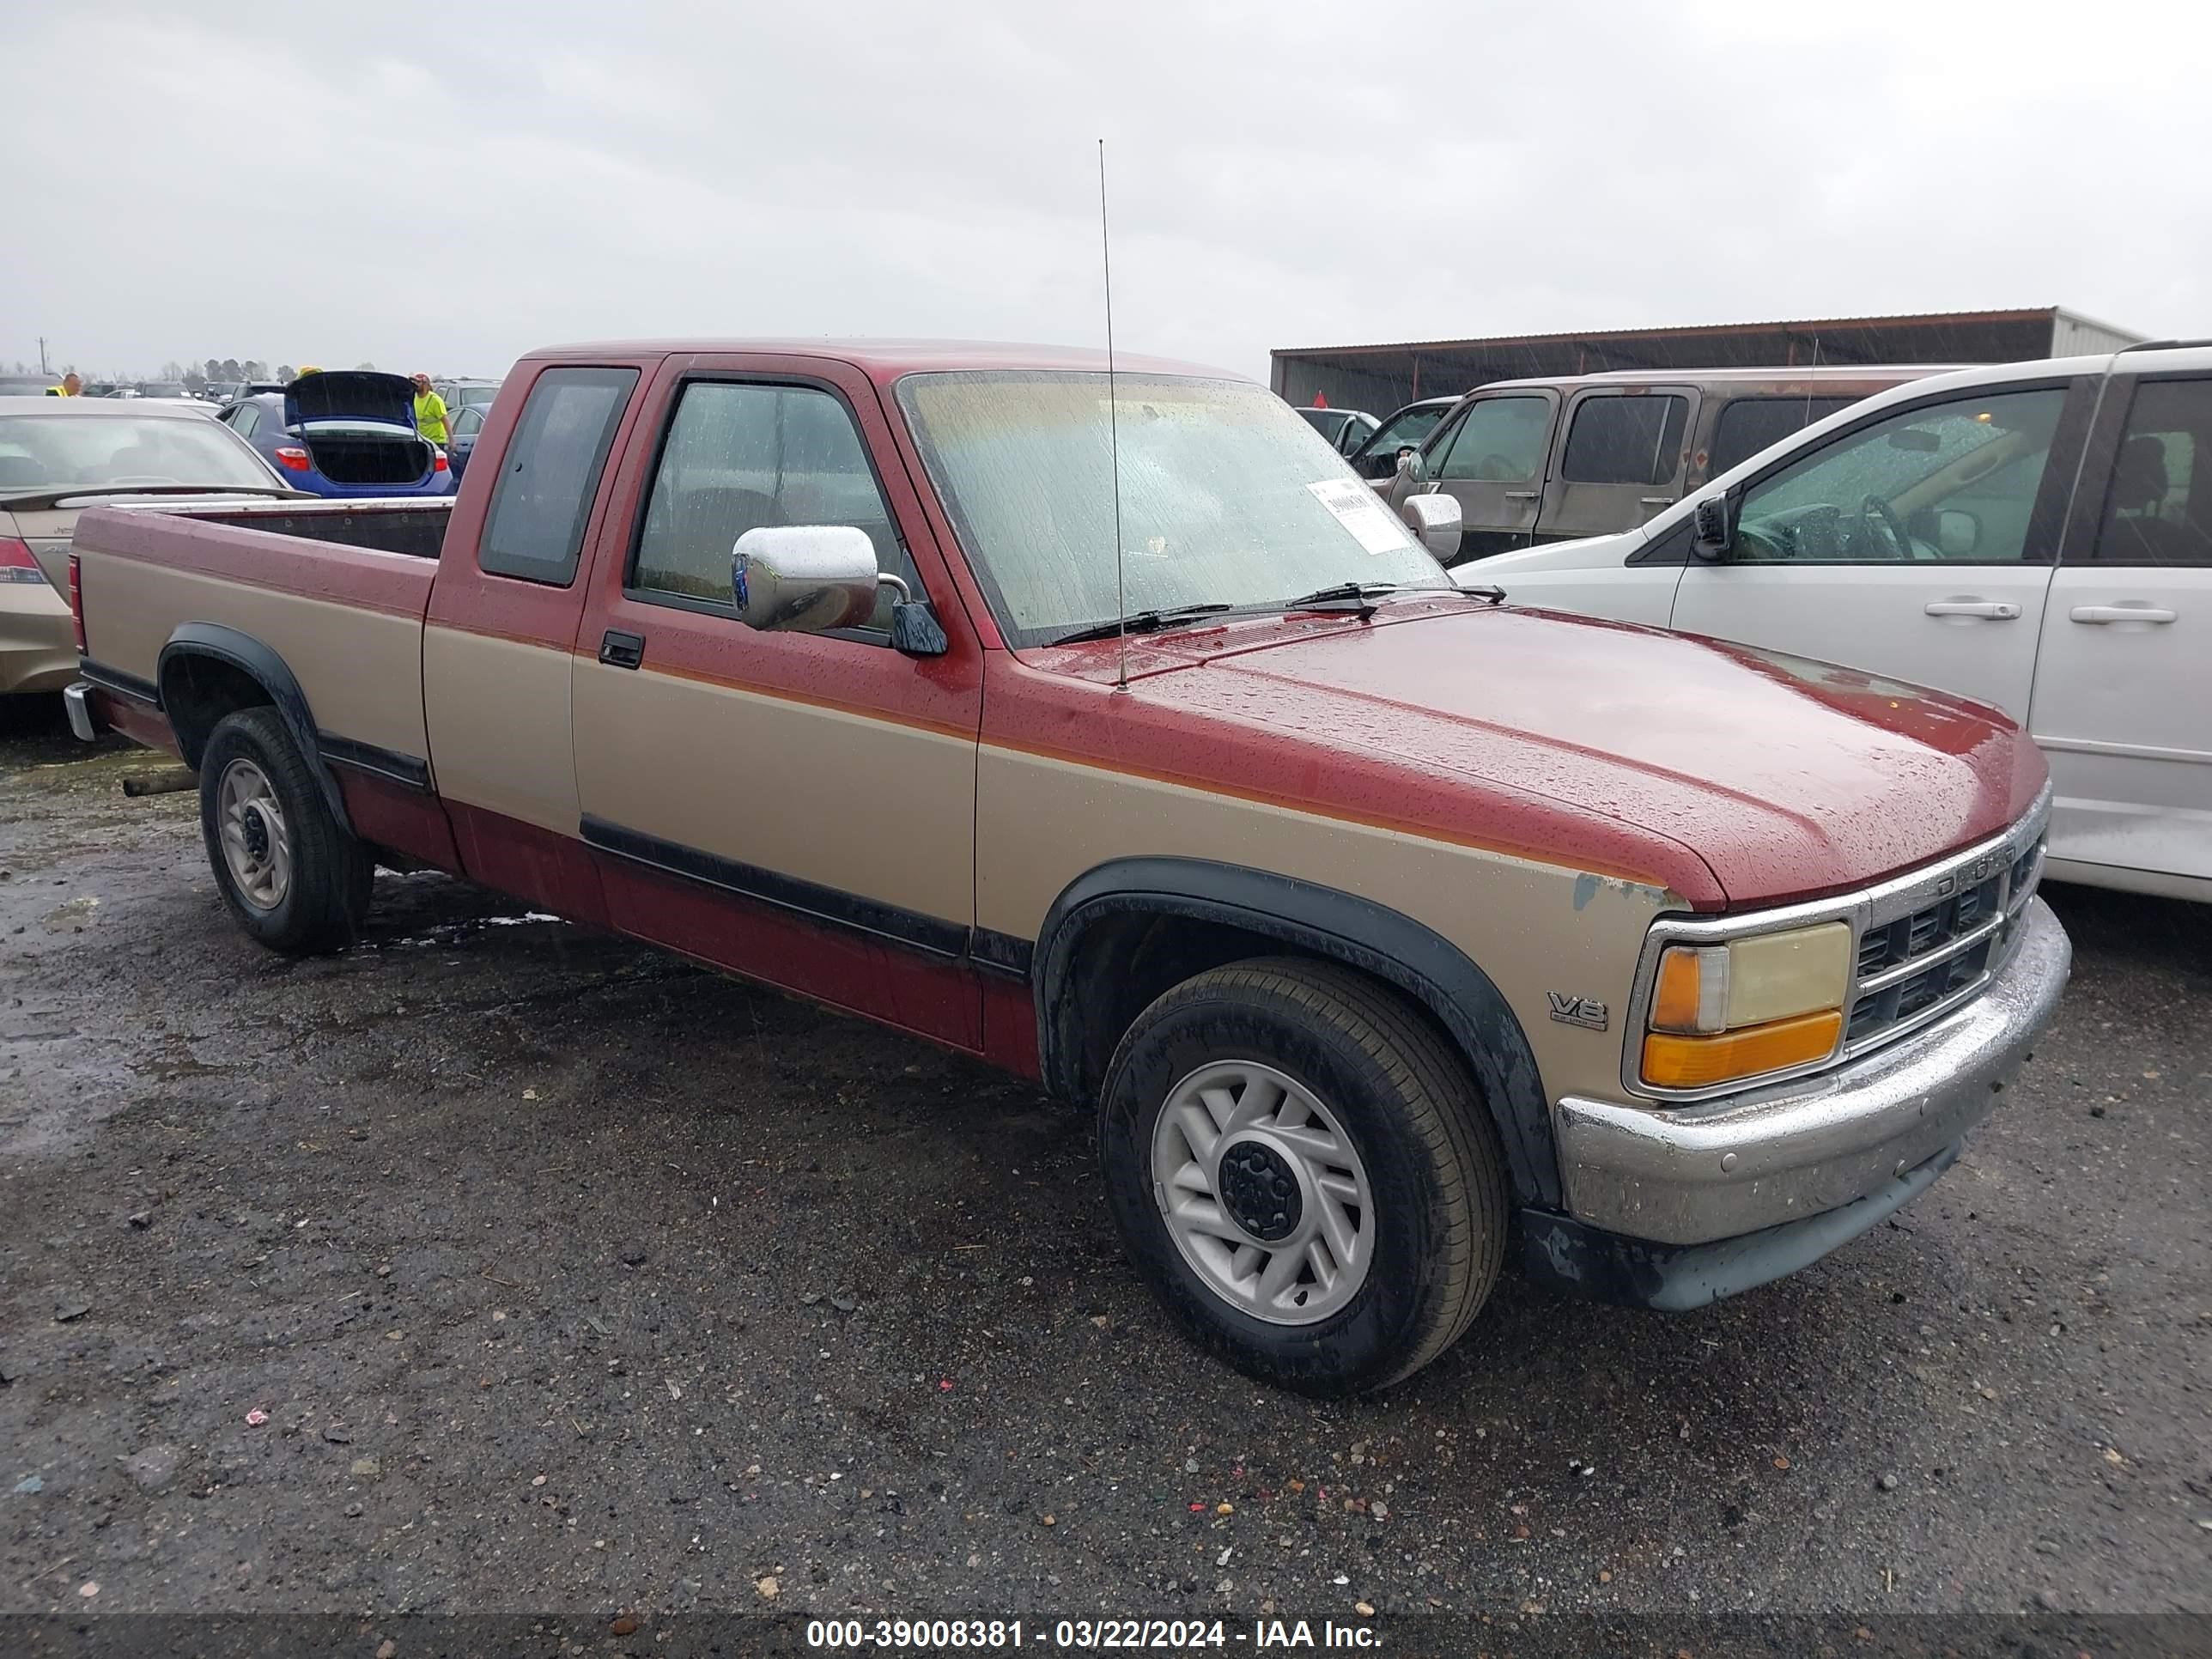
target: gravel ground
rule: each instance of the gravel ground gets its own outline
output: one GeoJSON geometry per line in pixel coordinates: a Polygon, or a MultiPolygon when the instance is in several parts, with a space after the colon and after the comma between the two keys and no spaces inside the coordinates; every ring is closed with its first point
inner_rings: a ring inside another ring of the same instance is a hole
{"type": "Polygon", "coordinates": [[[0,745],[0,1611],[561,1610],[598,1619],[734,1608],[823,1613],[1364,1617],[1432,1611],[2212,1611],[2212,1232],[2207,1226],[2212,910],[2063,889],[2051,894],[2079,950],[2061,1023],[1958,1168],[1898,1218],[1790,1282],[1688,1316],[1563,1303],[1508,1279],[1467,1341],[1382,1399],[1325,1405],[1265,1391],[1194,1354],[1130,1279],[1109,1226],[1087,1122],[962,1059],[547,920],[438,877],[380,877],[369,941],[337,957],[291,963],[258,951],[228,924],[204,867],[191,794],[126,802],[117,782],[149,757],[37,732],[0,745]]]}

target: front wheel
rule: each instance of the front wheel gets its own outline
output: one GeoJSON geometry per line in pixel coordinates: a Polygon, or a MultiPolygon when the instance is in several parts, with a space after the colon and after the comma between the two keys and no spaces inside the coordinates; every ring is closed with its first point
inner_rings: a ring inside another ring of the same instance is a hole
{"type": "Polygon", "coordinates": [[[1164,994],[1133,1024],[1112,1060],[1101,1109],[1102,1152],[1112,1206],[1127,1247],[1152,1287],[1206,1345],[1249,1374],[1305,1393],[1343,1395],[1399,1381],[1434,1359],[1465,1331],[1499,1273],[1508,1224],[1502,1152],[1468,1071],[1442,1034],[1389,988],[1333,964],[1288,958],[1243,963],[1201,975],[1164,994]]]}
{"type": "Polygon", "coordinates": [[[264,945],[285,954],[307,954],[339,948],[357,938],[368,908],[374,867],[370,852],[335,819],[313,775],[276,710],[264,706],[237,711],[217,723],[204,750],[199,764],[202,827],[213,872],[228,909],[243,929],[264,945]]]}

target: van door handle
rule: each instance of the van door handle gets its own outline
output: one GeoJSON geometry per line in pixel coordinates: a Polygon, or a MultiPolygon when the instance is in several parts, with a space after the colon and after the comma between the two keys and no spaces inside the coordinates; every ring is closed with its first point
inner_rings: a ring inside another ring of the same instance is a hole
{"type": "Polygon", "coordinates": [[[1639,498],[1639,504],[1647,507],[1663,507],[1670,505],[1674,498],[1665,495],[1648,495],[1639,498]]]}
{"type": "Polygon", "coordinates": [[[2099,624],[2127,623],[2172,623],[2178,619],[2178,613],[2170,609],[2136,605],[2093,605],[2075,606],[2069,612],[2070,620],[2077,623],[2099,624]]]}
{"type": "Polygon", "coordinates": [[[1504,499],[1516,501],[1533,501],[1540,498],[1540,492],[1536,490],[1508,490],[1504,493],[1504,499]]]}
{"type": "Polygon", "coordinates": [[[1925,614],[1933,617],[1974,617],[1990,620],[2015,620],[2021,616],[2021,608],[2018,604],[1972,599],[1930,601],[1924,606],[1925,614]]]}
{"type": "Polygon", "coordinates": [[[603,665],[634,670],[641,666],[645,642],[642,635],[613,629],[605,632],[597,659],[603,665]]]}

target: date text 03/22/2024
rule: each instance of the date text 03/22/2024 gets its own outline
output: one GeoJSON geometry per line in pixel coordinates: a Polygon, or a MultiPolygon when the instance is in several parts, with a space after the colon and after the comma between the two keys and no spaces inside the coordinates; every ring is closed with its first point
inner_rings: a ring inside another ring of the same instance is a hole
{"type": "Polygon", "coordinates": [[[809,1647],[824,1650],[938,1650],[1042,1647],[1081,1650],[1222,1649],[1234,1644],[1255,1650],[1310,1649],[1375,1650],[1382,1646],[1381,1633],[1371,1626],[1276,1619],[1254,1621],[1249,1630],[1229,1627],[1224,1620],[1120,1619],[1072,1620],[1030,1623],[1017,1620],[809,1620],[805,1636],[809,1647]]]}

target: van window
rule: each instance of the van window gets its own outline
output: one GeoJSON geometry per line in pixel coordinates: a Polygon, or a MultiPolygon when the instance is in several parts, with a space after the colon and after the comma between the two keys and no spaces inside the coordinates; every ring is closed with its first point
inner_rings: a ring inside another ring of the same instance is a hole
{"type": "Polygon", "coordinates": [[[1446,481],[1519,482],[1535,477],[1540,470],[1550,433],[1552,404],[1547,398],[1531,396],[1489,398],[1474,402],[1448,441],[1449,448],[1435,476],[1446,481]]]}
{"type": "Polygon", "coordinates": [[[1939,559],[1975,563],[2016,563],[2049,558],[2049,549],[2029,547],[2027,536],[2066,392],[2058,386],[2026,391],[1977,392],[1943,403],[1911,406],[1827,442],[1759,481],[1745,492],[1731,556],[1741,562],[1864,562],[1939,559]]]}
{"type": "Polygon", "coordinates": [[[479,547],[479,565],[485,571],[566,587],[574,580],[581,540],[617,425],[640,375],[636,368],[556,368],[539,374],[505,453],[479,547]]]}
{"type": "Polygon", "coordinates": [[[2212,566],[2212,380],[2144,382],[2136,394],[2115,462],[2102,530],[2090,558],[2096,563],[2145,566],[2212,566]]]}
{"type": "Polygon", "coordinates": [[[1728,402],[1718,416],[1710,449],[1709,475],[1718,477],[1757,453],[1806,427],[1850,405],[1856,399],[1841,397],[1783,398],[1739,398],[1728,402]]]}
{"type": "Polygon", "coordinates": [[[1563,460],[1562,478],[1570,483],[1657,485],[1672,482],[1679,468],[1688,400],[1680,396],[1602,395],[1585,398],[1576,410],[1563,460]]]}

